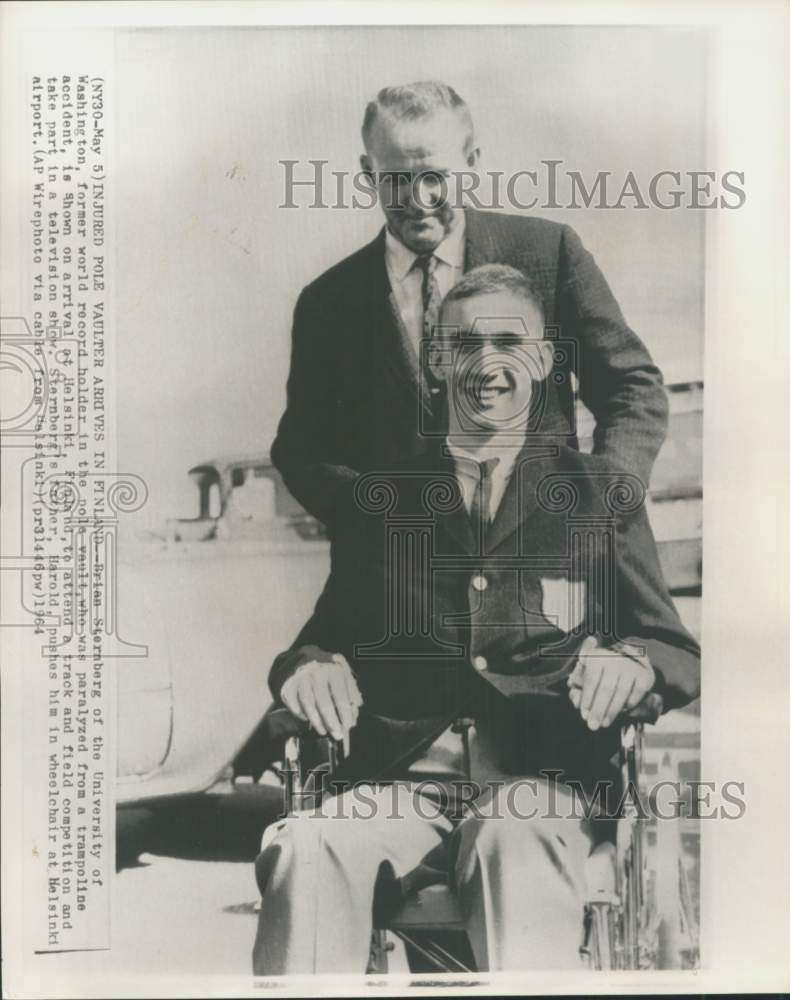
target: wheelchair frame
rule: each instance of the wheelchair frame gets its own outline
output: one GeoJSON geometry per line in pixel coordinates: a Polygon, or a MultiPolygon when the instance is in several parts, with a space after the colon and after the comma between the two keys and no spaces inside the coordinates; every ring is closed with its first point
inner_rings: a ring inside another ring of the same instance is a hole
{"type": "MultiPolygon", "coordinates": [[[[678,836],[668,838],[670,870],[660,874],[671,882],[663,887],[663,895],[673,898],[672,913],[650,912],[646,887],[646,821],[635,804],[626,797],[618,825],[614,859],[614,880],[611,887],[594,892],[584,904],[579,954],[591,970],[631,970],[681,967],[681,955],[693,968],[699,961],[699,940],[678,836]],[[676,873],[677,884],[670,884],[676,873]]],[[[459,916],[448,915],[438,921],[393,918],[383,926],[373,926],[368,973],[383,974],[389,969],[387,955],[395,946],[388,938],[389,931],[441,972],[475,973],[429,934],[439,931],[464,931],[459,916]],[[427,935],[428,941],[419,940],[420,935],[427,935]]],[[[307,729],[291,717],[293,723],[284,735],[282,775],[287,816],[307,807],[314,808],[321,777],[333,773],[339,762],[340,745],[326,738],[326,761],[304,774],[302,746],[307,729]]],[[[643,755],[644,721],[655,722],[663,706],[654,698],[636,709],[621,725],[619,759],[624,788],[639,788],[643,755]]],[[[469,772],[469,732],[473,719],[458,719],[452,728],[462,736],[466,768],[469,772]]],[[[439,886],[437,894],[450,892],[445,886],[439,886]]],[[[657,886],[655,896],[663,897],[657,886]]]]}

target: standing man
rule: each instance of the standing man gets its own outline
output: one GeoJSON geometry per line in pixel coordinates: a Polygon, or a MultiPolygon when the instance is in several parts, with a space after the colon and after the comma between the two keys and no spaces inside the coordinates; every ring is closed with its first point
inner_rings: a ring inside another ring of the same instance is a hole
{"type": "Polygon", "coordinates": [[[477,167],[479,156],[468,106],[450,86],[433,81],[384,88],[366,110],[362,130],[365,151],[360,164],[377,191],[387,223],[375,240],[325,272],[302,291],[296,306],[286,408],[271,450],[272,459],[294,496],[315,516],[332,527],[342,484],[360,473],[426,451],[426,429],[441,434],[446,417],[445,391],[421,361],[420,342],[431,336],[442,299],[465,272],[486,263],[506,264],[524,273],[537,290],[546,321],[572,349],[554,358],[554,376],[541,421],[541,431],[575,447],[573,373],[580,397],[595,417],[594,450],[618,469],[634,473],[646,483],[666,431],[668,408],[660,374],[640,338],[629,328],[600,270],[571,227],[541,219],[457,208],[457,177],[477,167]]]}

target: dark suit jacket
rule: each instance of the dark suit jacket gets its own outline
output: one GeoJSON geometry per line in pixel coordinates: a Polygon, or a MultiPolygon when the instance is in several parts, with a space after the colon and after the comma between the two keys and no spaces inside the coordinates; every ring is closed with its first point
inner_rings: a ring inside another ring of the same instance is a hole
{"type": "MultiPolygon", "coordinates": [[[[381,468],[426,449],[420,423],[441,433],[443,400],[431,398],[419,376],[419,367],[404,341],[386,272],[383,230],[375,240],[321,275],[302,291],[295,309],[287,405],[270,454],[292,494],[312,513],[331,526],[340,486],[357,472],[381,468]]],[[[509,264],[528,275],[542,299],[546,325],[557,327],[560,339],[570,339],[573,347],[557,362],[540,428],[574,447],[571,369],[577,372],[580,396],[596,418],[595,451],[647,481],[666,432],[667,403],[659,372],[642,342],[626,323],[602,273],[570,227],[541,219],[466,209],[466,271],[486,263],[509,264]]]]}
{"type": "Polygon", "coordinates": [[[601,778],[600,764],[614,750],[612,730],[591,734],[568,699],[566,681],[582,640],[592,631],[607,645],[619,639],[644,645],[657,676],[656,687],[668,708],[689,702],[699,691],[699,647],[681,623],[661,575],[655,544],[635,479],[614,473],[607,460],[570,449],[528,443],[521,451],[493,523],[485,531],[473,525],[461,501],[452,461],[435,448],[384,473],[362,476],[349,486],[333,542],[331,573],[313,614],[289,650],[277,657],[269,681],[275,698],[295,668],[295,650],[308,643],[346,656],[357,678],[367,713],[352,734],[352,754],[346,775],[373,780],[397,777],[458,715],[470,715],[497,735],[501,766],[509,773],[532,773],[554,767],[583,780],[601,778]]]}

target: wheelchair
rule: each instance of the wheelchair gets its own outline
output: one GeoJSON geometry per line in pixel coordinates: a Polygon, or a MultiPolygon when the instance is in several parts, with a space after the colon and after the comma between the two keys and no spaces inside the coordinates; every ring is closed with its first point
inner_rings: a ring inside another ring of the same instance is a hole
{"type": "MultiPolygon", "coordinates": [[[[662,827],[677,827],[676,820],[657,824],[658,849],[662,862],[648,893],[646,819],[633,799],[625,795],[617,826],[616,843],[600,844],[588,874],[589,894],[580,917],[580,966],[595,970],[636,970],[698,967],[699,961],[698,932],[677,829],[664,831],[662,827]]],[[[368,974],[387,974],[394,936],[403,943],[412,972],[476,973],[457,900],[446,882],[418,887],[394,906],[378,907],[374,901],[368,974]]],[[[342,746],[327,737],[320,737],[283,707],[272,707],[264,718],[261,729],[262,742],[267,746],[267,766],[283,780],[285,815],[315,808],[326,781],[338,767],[342,746]]],[[[618,763],[624,788],[640,789],[645,725],[655,723],[664,707],[660,695],[652,692],[620,722],[618,763]]],[[[470,773],[469,733],[475,721],[470,718],[459,718],[452,729],[461,736],[466,773],[470,773]]]]}

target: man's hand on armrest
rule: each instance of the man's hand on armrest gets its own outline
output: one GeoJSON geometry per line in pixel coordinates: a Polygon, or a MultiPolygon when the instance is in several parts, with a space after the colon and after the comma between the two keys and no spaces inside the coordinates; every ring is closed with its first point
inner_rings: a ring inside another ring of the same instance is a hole
{"type": "Polygon", "coordinates": [[[587,723],[590,730],[607,727],[622,713],[634,708],[654,686],[656,676],[647,656],[641,656],[629,647],[607,649],[602,647],[596,637],[590,636],[582,645],[575,668],[568,679],[569,696],[572,703],[587,723]]]}
{"type": "Polygon", "coordinates": [[[296,668],[283,684],[280,693],[281,702],[298,718],[309,723],[322,737],[328,735],[338,741],[342,740],[346,757],[349,751],[349,733],[356,723],[362,698],[347,660],[340,653],[331,653],[313,645],[305,645],[296,650],[296,668]]]}

